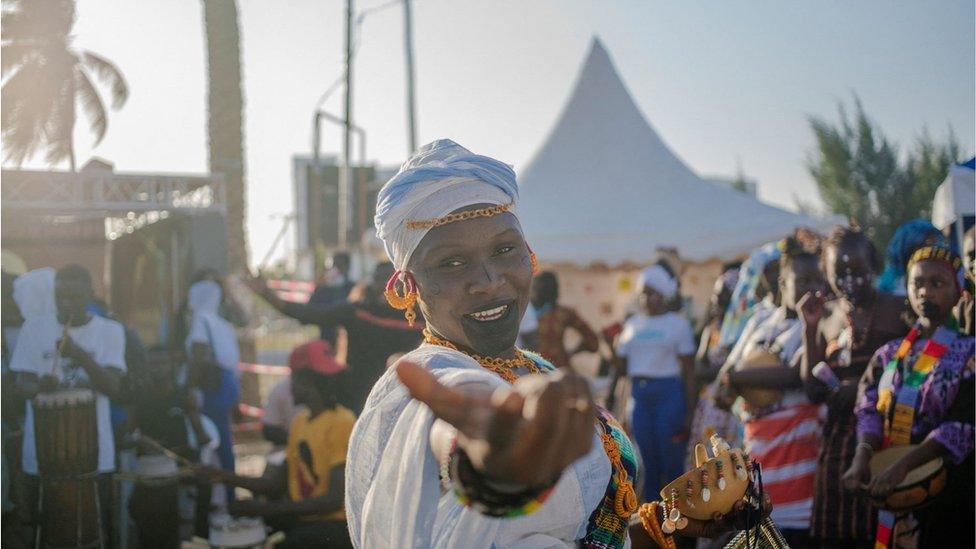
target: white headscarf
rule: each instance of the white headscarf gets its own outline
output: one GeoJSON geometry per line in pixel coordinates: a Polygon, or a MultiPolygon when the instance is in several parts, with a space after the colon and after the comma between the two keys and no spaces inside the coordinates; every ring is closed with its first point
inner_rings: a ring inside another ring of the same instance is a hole
{"type": "Polygon", "coordinates": [[[212,347],[215,358],[222,368],[236,371],[239,360],[239,349],[236,334],[232,325],[221,317],[218,312],[222,296],[220,285],[213,281],[205,280],[192,284],[188,293],[188,307],[192,314],[191,327],[185,343],[187,354],[191,353],[193,343],[207,343],[212,347]]]}
{"type": "Polygon", "coordinates": [[[477,204],[513,205],[508,211],[514,213],[518,195],[515,173],[510,166],[492,158],[474,154],[451,140],[443,139],[427,144],[403,164],[399,171],[381,190],[377,198],[375,221],[377,235],[383,242],[388,256],[397,270],[405,270],[413,252],[430,229],[410,229],[405,224],[411,220],[428,220],[442,217],[461,208],[477,204]]]}
{"type": "Polygon", "coordinates": [[[677,283],[664,268],[659,265],[654,265],[643,270],[640,276],[639,281],[638,288],[641,289],[646,286],[650,287],[662,295],[665,300],[670,300],[677,293],[677,283]]]}
{"type": "Polygon", "coordinates": [[[16,303],[24,320],[46,315],[57,315],[57,310],[54,291],[56,272],[54,268],[46,267],[27,272],[17,277],[13,283],[13,299],[16,303]]]}

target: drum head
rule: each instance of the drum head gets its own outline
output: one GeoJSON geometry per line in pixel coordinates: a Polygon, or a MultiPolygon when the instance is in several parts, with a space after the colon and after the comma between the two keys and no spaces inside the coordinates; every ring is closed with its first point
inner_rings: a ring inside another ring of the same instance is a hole
{"type": "Polygon", "coordinates": [[[78,388],[74,389],[66,389],[49,392],[39,393],[33,399],[34,405],[45,407],[57,407],[88,403],[94,401],[94,392],[89,389],[78,388]]]}
{"type": "MultiPolygon", "coordinates": [[[[913,450],[917,446],[913,445],[907,445],[888,448],[877,453],[870,461],[869,466],[872,477],[879,475],[894,463],[913,450]]],[[[898,486],[899,488],[913,485],[926,479],[932,476],[940,470],[943,466],[943,460],[940,458],[936,458],[913,470],[909,471],[905,478],[898,486]]]]}

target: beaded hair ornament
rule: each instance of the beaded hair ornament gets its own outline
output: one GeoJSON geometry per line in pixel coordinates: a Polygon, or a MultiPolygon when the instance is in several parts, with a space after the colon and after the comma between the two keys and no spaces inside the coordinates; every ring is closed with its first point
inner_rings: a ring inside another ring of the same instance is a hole
{"type": "MultiPolygon", "coordinates": [[[[419,296],[416,282],[411,273],[405,270],[396,270],[387,283],[384,295],[388,303],[395,309],[405,311],[405,317],[409,326],[413,326],[416,319],[414,308],[419,296]],[[403,288],[403,296],[398,292],[397,285],[398,280],[402,282],[403,288]]],[[[441,217],[424,220],[408,220],[405,225],[409,229],[429,229],[460,221],[482,217],[492,217],[508,211],[513,207],[515,203],[509,203],[484,208],[453,213],[441,217]]],[[[529,247],[529,254],[533,274],[538,274],[540,270],[536,256],[529,247]]]]}
{"type": "Polygon", "coordinates": [[[914,264],[925,260],[937,261],[947,266],[954,273],[957,284],[960,291],[966,287],[966,278],[971,275],[963,268],[961,259],[957,255],[947,248],[939,246],[927,246],[918,249],[913,253],[908,262],[906,268],[906,272],[910,271],[914,264]]]}

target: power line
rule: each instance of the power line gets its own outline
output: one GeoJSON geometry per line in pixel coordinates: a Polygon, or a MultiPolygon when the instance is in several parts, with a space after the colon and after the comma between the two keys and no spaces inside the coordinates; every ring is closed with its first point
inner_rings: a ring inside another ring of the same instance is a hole
{"type": "MultiPolygon", "coordinates": [[[[356,16],[354,23],[354,38],[351,56],[355,58],[361,44],[362,36],[362,25],[366,17],[393,7],[400,4],[403,0],[390,0],[386,2],[363,10],[356,16]]],[[[320,97],[315,106],[315,110],[318,110],[342,84],[344,80],[344,75],[340,75],[329,86],[320,97]]]]}

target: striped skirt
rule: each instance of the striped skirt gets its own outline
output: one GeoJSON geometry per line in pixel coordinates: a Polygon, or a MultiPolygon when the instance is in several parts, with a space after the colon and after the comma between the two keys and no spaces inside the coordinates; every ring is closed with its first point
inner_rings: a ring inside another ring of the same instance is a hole
{"type": "Polygon", "coordinates": [[[812,511],[814,478],[817,467],[817,457],[822,427],[819,406],[808,403],[797,395],[786,396],[781,410],[745,422],[745,447],[750,456],[761,464],[764,487],[773,504],[772,519],[780,529],[809,530],[812,511]]]}
{"type": "Polygon", "coordinates": [[[821,447],[818,457],[818,464],[814,488],[814,510],[811,525],[811,537],[821,540],[870,542],[875,538],[876,518],[877,512],[869,503],[867,499],[845,490],[841,478],[853,460],[857,444],[856,427],[853,423],[830,423],[825,428],[821,447]]]}

